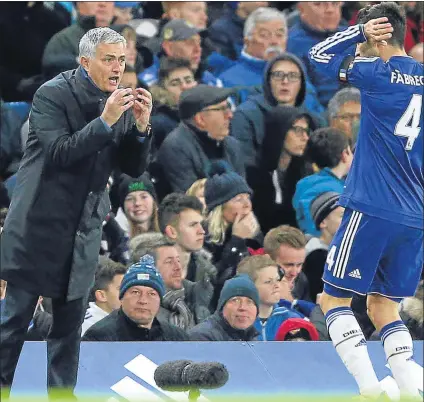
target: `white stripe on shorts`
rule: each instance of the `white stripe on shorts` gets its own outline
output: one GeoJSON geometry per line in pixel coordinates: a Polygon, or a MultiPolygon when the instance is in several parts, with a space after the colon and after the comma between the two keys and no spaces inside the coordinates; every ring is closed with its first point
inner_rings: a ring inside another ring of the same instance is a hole
{"type": "Polygon", "coordinates": [[[334,276],[343,279],[345,274],[346,267],[348,262],[351,249],[354,239],[356,233],[359,227],[360,222],[363,214],[357,211],[353,211],[348,223],[346,232],[345,232],[343,237],[333,273],[334,276]]]}

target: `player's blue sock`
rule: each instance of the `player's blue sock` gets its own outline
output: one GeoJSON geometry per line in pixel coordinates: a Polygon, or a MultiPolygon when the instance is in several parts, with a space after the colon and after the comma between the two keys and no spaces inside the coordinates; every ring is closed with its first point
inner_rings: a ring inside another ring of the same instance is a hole
{"type": "Polygon", "coordinates": [[[415,380],[412,363],[413,349],[413,343],[409,331],[402,321],[398,320],[387,325],[380,331],[381,340],[385,351],[386,357],[391,369],[393,375],[399,387],[402,396],[409,397],[419,397],[419,391],[415,380]]]}
{"type": "Polygon", "coordinates": [[[330,310],[326,315],[326,322],[328,331],[335,347],[338,353],[349,372],[353,375],[359,387],[361,394],[365,396],[376,396],[381,394],[382,389],[375,372],[368,354],[366,341],[362,331],[351,309],[347,307],[341,307],[330,310]]]}

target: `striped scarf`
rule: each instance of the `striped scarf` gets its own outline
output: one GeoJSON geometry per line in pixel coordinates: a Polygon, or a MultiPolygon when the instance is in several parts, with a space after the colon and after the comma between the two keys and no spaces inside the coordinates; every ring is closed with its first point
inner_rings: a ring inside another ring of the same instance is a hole
{"type": "Polygon", "coordinates": [[[189,308],[185,302],[185,288],[175,290],[170,290],[164,295],[162,303],[163,307],[169,311],[170,313],[169,323],[174,325],[184,330],[188,330],[195,326],[194,316],[189,308]]]}

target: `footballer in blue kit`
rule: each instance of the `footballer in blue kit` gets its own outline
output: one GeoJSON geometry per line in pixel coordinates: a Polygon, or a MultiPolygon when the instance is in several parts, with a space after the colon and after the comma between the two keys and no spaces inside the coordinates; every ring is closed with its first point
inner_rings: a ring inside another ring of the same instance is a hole
{"type": "Polygon", "coordinates": [[[370,362],[364,337],[350,307],[353,294],[368,295],[367,304],[370,318],[380,334],[389,364],[402,395],[419,398],[418,387],[410,373],[413,351],[411,335],[399,316],[397,304],[402,298],[413,295],[420,280],[423,266],[424,214],[423,120],[422,103],[424,85],[423,65],[407,55],[403,47],[406,21],[404,10],[394,2],[384,2],[361,10],[358,16],[358,24],[336,34],[310,49],[309,59],[313,67],[341,81],[358,88],[361,92],[361,120],[354,160],[338,204],[346,208],[343,219],[330,247],[323,276],[324,288],[321,305],[326,315],[327,327],[338,352],[346,366],[355,378],[364,398],[379,397],[383,391],[370,362]],[[352,45],[356,45],[356,55],[348,55],[352,45]]]}

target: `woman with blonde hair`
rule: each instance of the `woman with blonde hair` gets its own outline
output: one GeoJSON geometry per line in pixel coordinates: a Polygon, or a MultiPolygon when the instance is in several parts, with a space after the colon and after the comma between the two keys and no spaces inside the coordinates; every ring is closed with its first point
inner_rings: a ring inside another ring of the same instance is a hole
{"type": "Polygon", "coordinates": [[[237,266],[241,259],[248,255],[248,247],[255,249],[262,247],[263,237],[258,222],[252,210],[251,198],[252,190],[247,184],[244,178],[232,170],[228,164],[219,160],[211,165],[210,172],[205,184],[205,200],[207,212],[207,233],[205,248],[212,253],[213,261],[218,271],[218,278],[213,301],[217,302],[222,287],[225,281],[235,275],[237,266]]]}
{"type": "Polygon", "coordinates": [[[193,196],[199,199],[199,200],[203,205],[206,210],[205,195],[204,196],[205,188],[205,184],[207,179],[203,178],[195,181],[186,192],[186,195],[193,196]]]}

